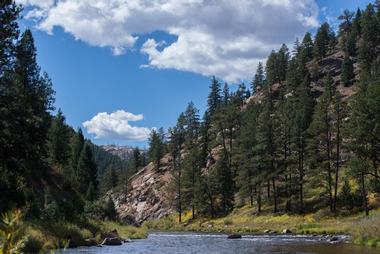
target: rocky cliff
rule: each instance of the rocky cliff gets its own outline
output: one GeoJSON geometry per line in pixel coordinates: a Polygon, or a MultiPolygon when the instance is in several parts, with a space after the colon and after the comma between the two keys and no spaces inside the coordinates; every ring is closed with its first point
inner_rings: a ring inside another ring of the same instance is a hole
{"type": "Polygon", "coordinates": [[[128,184],[127,189],[121,192],[113,192],[108,193],[114,202],[117,211],[121,219],[132,224],[140,224],[146,220],[155,219],[159,219],[172,213],[174,205],[175,192],[169,190],[172,188],[171,181],[173,174],[171,164],[171,157],[168,154],[161,159],[161,166],[157,171],[151,162],[131,177],[128,184]]]}
{"type": "MultiPolygon", "coordinates": [[[[108,145],[105,145],[101,146],[102,149],[110,153],[119,157],[124,160],[130,160],[133,156],[133,148],[131,147],[126,146],[108,145]]],[[[146,153],[146,150],[142,149],[140,149],[140,152],[144,154],[146,153]]]]}

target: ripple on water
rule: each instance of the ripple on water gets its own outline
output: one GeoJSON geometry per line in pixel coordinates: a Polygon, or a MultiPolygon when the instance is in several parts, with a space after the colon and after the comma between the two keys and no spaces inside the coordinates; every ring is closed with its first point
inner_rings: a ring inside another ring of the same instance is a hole
{"type": "Polygon", "coordinates": [[[380,250],[366,248],[343,243],[337,244],[331,244],[327,242],[325,238],[309,236],[275,235],[261,235],[257,236],[251,235],[245,235],[240,239],[228,240],[226,234],[211,234],[189,233],[167,233],[155,232],[150,234],[148,238],[143,240],[136,240],[130,243],[126,243],[121,246],[111,246],[82,248],[67,250],[63,253],[71,254],[88,253],[97,253],[101,254],[105,253],[114,254],[124,253],[131,254],[185,254],[189,253],[200,254],[297,254],[380,254],[380,250]]]}

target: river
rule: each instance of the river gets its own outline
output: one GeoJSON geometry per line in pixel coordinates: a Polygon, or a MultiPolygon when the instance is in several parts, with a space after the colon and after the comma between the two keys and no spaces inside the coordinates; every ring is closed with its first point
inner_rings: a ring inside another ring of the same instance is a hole
{"type": "Polygon", "coordinates": [[[128,254],[207,254],[380,254],[380,250],[363,247],[347,243],[332,244],[327,242],[318,237],[304,236],[290,236],[284,235],[272,236],[274,235],[253,236],[243,235],[243,239],[227,239],[227,235],[221,234],[176,233],[168,233],[159,232],[155,233],[151,233],[147,239],[139,240],[135,240],[129,243],[125,243],[121,246],[86,247],[67,250],[63,253],[71,254],[90,253],[128,254]]]}

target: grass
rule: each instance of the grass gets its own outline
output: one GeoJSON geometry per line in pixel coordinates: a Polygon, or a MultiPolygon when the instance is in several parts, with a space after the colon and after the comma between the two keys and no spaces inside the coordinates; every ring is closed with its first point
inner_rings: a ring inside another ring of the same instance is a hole
{"type": "Polygon", "coordinates": [[[142,239],[147,237],[148,233],[148,229],[144,226],[140,227],[136,227],[128,225],[126,225],[114,222],[102,222],[103,227],[105,232],[107,232],[111,231],[115,229],[117,230],[121,238],[138,239],[142,239]]]}
{"type": "Polygon", "coordinates": [[[99,244],[103,241],[105,234],[116,229],[119,235],[122,239],[130,238],[129,239],[147,238],[147,228],[143,227],[139,228],[115,222],[106,221],[106,222],[90,220],[81,220],[74,223],[59,221],[53,221],[45,222],[37,220],[25,222],[18,218],[17,223],[18,227],[13,230],[14,227],[0,228],[0,233],[5,235],[18,233],[20,237],[13,237],[11,242],[9,241],[2,243],[0,240],[0,253],[3,253],[2,247],[7,246],[9,250],[4,253],[10,253],[17,248],[17,253],[46,253],[47,251],[56,250],[62,248],[78,246],[87,246],[99,244]],[[22,231],[21,231],[17,228],[22,228],[22,231]]]}
{"type": "Polygon", "coordinates": [[[155,221],[146,222],[145,226],[153,230],[182,231],[213,232],[238,233],[248,233],[261,234],[269,230],[271,233],[281,233],[285,229],[289,229],[292,233],[299,234],[315,234],[319,235],[326,234],[348,234],[353,236],[353,241],[358,244],[364,244],[370,246],[380,247],[380,210],[372,210],[369,219],[363,213],[351,214],[343,214],[332,215],[328,212],[324,210],[315,213],[303,215],[296,215],[280,214],[276,215],[270,214],[253,215],[253,209],[247,205],[243,207],[236,209],[226,217],[212,219],[210,218],[200,218],[195,220],[191,220],[187,213],[183,217],[183,221],[180,225],[176,216],[171,216],[155,221]]]}

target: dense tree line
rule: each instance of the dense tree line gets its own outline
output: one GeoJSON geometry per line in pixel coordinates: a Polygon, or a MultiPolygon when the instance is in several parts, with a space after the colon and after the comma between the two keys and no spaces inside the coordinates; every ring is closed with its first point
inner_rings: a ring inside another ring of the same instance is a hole
{"type": "Polygon", "coordinates": [[[177,191],[176,206],[180,214],[186,210],[191,210],[194,218],[197,214],[215,216],[229,212],[235,207],[248,203],[261,213],[264,203],[274,211],[303,213],[325,208],[334,213],[342,209],[360,208],[369,213],[368,192],[379,192],[380,133],[378,127],[380,123],[380,86],[379,81],[380,37],[378,32],[380,28],[380,2],[354,13],[347,10],[338,18],[341,22],[336,35],[328,23],[321,24],[313,39],[311,33],[306,33],[302,41],[296,41],[291,52],[285,44],[277,51],[272,51],[265,65],[259,63],[249,91],[242,83],[232,92],[227,84],[223,86],[216,78],[212,78],[207,109],[202,118],[192,102],[179,117],[175,127],[169,129],[166,143],[163,138],[154,138],[158,134],[154,131],[151,137],[151,156],[157,168],[166,148],[173,159],[175,187],[177,191]],[[339,66],[330,64],[328,59],[340,59],[339,66]],[[342,94],[341,90],[347,88],[352,94],[342,94]]]}
{"type": "Polygon", "coordinates": [[[104,175],[107,170],[111,170],[120,174],[128,175],[129,165],[118,158],[105,152],[85,139],[80,128],[76,131],[66,124],[65,117],[60,109],[54,116],[54,94],[51,81],[47,74],[42,72],[36,60],[37,54],[32,33],[28,28],[21,33],[17,23],[22,8],[12,0],[5,0],[0,3],[0,127],[0,213],[10,209],[24,207],[29,217],[61,219],[70,219],[81,214],[86,210],[91,212],[94,202],[106,191],[115,186],[107,184],[104,175]]]}

